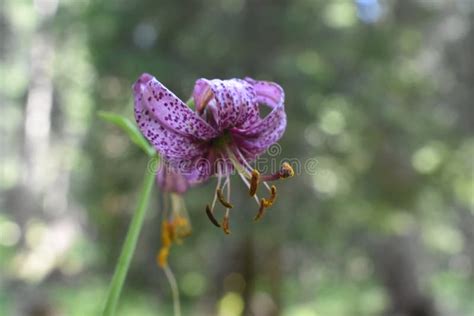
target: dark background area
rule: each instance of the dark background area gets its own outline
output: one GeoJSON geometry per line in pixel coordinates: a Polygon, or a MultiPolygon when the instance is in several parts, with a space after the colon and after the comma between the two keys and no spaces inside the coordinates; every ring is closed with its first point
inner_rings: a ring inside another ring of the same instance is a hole
{"type": "MultiPolygon", "coordinates": [[[[458,316],[474,314],[474,223],[473,198],[474,2],[470,0],[377,1],[249,0],[160,1],[90,0],[4,0],[0,16],[1,51],[0,74],[1,119],[0,228],[0,308],[4,315],[98,315],[134,208],[148,158],[117,128],[98,119],[96,112],[104,109],[132,118],[133,108],[131,85],[142,72],[150,72],[185,101],[189,98],[196,79],[246,77],[278,82],[285,90],[288,127],[279,144],[281,151],[278,159],[298,159],[301,163],[314,162],[295,177],[280,183],[278,201],[259,224],[252,221],[255,209],[242,183],[233,179],[234,211],[232,217],[232,234],[227,236],[210,224],[203,209],[212,197],[214,182],[190,190],[185,196],[194,233],[171,251],[170,264],[178,278],[184,315],[254,316],[435,315],[458,316]]],[[[121,300],[119,315],[172,315],[172,302],[169,287],[154,258],[160,244],[159,194],[156,188],[121,300]]]]}

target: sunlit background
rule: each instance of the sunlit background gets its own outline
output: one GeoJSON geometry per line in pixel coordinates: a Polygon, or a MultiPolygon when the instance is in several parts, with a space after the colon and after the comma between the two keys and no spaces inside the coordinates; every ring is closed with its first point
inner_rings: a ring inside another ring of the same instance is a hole
{"type": "MultiPolygon", "coordinates": [[[[282,158],[316,161],[313,170],[279,184],[279,200],[260,223],[252,223],[256,209],[242,184],[233,180],[235,211],[232,216],[232,235],[226,236],[209,222],[203,210],[213,195],[213,182],[194,189],[185,196],[194,232],[182,245],[172,248],[170,262],[179,283],[184,315],[253,316],[439,315],[458,316],[474,315],[474,219],[473,202],[474,110],[474,0],[335,0],[190,0],[186,1],[68,0],[3,0],[0,15],[1,48],[0,77],[1,118],[0,229],[0,315],[98,315],[136,202],[147,160],[144,154],[117,128],[97,119],[97,110],[112,111],[132,118],[131,85],[142,72],[152,73],[179,96],[187,100],[197,77],[224,78],[249,76],[278,82],[285,88],[288,128],[280,143],[282,158]]],[[[120,315],[173,315],[170,288],[154,259],[160,240],[159,196],[156,188],[119,307],[120,315]]]]}

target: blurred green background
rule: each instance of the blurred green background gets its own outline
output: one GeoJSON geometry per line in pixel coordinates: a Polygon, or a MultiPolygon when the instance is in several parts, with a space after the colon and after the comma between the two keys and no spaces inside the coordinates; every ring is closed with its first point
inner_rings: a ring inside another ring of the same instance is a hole
{"type": "MultiPolygon", "coordinates": [[[[197,78],[251,77],[277,82],[285,88],[288,128],[281,142],[281,157],[315,161],[312,172],[302,171],[297,177],[279,183],[279,200],[260,223],[252,223],[256,207],[241,183],[233,179],[235,211],[232,216],[232,234],[227,236],[210,224],[203,209],[213,195],[213,182],[197,187],[185,195],[194,233],[171,251],[170,263],[179,283],[184,315],[261,316],[474,315],[473,107],[474,93],[474,0],[353,1],[279,0],[128,1],[122,0],[3,0],[0,16],[1,48],[1,84],[0,315],[98,315],[136,202],[148,158],[119,129],[97,119],[97,110],[112,111],[132,118],[131,85],[142,72],[150,72],[186,101],[197,78]]],[[[159,193],[156,189],[120,303],[120,315],[172,315],[171,294],[164,275],[155,265],[154,257],[160,245],[159,193]]]]}

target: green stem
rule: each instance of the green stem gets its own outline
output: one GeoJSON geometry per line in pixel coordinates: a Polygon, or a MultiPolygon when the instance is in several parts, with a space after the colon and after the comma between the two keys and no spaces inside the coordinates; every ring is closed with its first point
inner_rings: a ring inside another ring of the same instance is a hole
{"type": "Polygon", "coordinates": [[[163,268],[166,277],[170,285],[172,293],[173,300],[173,304],[174,316],[181,316],[181,311],[179,295],[179,291],[176,279],[175,279],[174,275],[169,266],[170,265],[165,265],[163,268]]]}
{"type": "Polygon", "coordinates": [[[141,191],[138,205],[136,209],[125,240],[122,249],[110,286],[104,310],[102,314],[104,316],[111,316],[115,315],[116,308],[130,264],[132,258],[136,247],[139,235],[143,225],[145,215],[148,205],[150,196],[155,180],[155,173],[151,170],[147,169],[141,191]]]}

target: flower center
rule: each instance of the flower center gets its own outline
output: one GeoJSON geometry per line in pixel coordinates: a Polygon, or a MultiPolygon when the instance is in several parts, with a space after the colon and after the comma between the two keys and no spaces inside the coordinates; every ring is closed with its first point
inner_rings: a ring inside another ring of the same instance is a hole
{"type": "Polygon", "coordinates": [[[226,130],[222,133],[222,134],[215,138],[210,141],[211,143],[210,142],[211,147],[221,150],[225,149],[231,142],[232,144],[232,137],[230,131],[226,130]]]}

